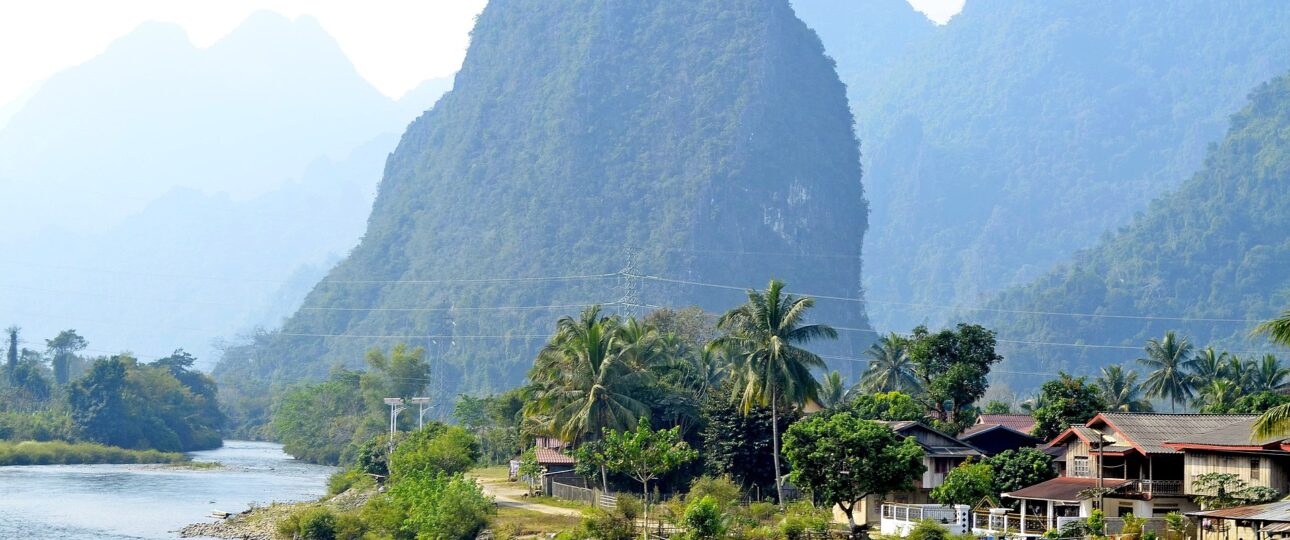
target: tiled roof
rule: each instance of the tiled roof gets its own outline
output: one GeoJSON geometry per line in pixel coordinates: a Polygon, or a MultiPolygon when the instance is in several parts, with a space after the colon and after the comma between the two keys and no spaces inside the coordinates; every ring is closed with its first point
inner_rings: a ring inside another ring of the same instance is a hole
{"type": "Polygon", "coordinates": [[[1239,420],[1213,430],[1189,433],[1166,441],[1165,445],[1172,447],[1191,445],[1230,447],[1246,447],[1272,445],[1287,440],[1283,437],[1270,437],[1256,438],[1252,437],[1254,425],[1256,421],[1255,417],[1239,420]]]}
{"type": "Polygon", "coordinates": [[[976,425],[1003,425],[1020,432],[1025,433],[1030,433],[1033,429],[1035,422],[1032,416],[1024,414],[983,414],[978,417],[976,425]]]}
{"type": "MultiPolygon", "coordinates": [[[[1072,477],[1059,477],[1008,493],[1002,495],[1011,498],[1062,501],[1079,501],[1081,492],[1098,486],[1098,479],[1094,478],[1072,477]]],[[[1133,481],[1117,480],[1102,480],[1104,487],[1114,489],[1130,484],[1133,481]]]]}
{"type": "Polygon", "coordinates": [[[535,455],[539,464],[549,465],[550,464],[564,464],[568,465],[575,464],[575,459],[571,456],[566,455],[551,449],[539,447],[535,449],[535,455]]]}
{"type": "Polygon", "coordinates": [[[1227,427],[1235,423],[1252,421],[1258,415],[1167,414],[1144,413],[1101,413],[1090,424],[1102,419],[1109,423],[1128,440],[1119,442],[1132,445],[1146,453],[1175,453],[1179,451],[1163,446],[1165,442],[1191,436],[1198,433],[1205,433],[1227,427]]]}

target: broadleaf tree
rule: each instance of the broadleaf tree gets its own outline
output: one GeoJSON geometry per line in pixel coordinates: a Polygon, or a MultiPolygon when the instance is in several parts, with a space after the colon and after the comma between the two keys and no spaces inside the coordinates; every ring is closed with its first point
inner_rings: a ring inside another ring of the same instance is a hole
{"type": "Polygon", "coordinates": [[[853,513],[856,502],[870,495],[887,493],[908,488],[925,472],[924,451],[914,438],[905,438],[881,423],[863,419],[847,410],[834,413],[822,413],[804,419],[790,426],[784,436],[784,454],[792,469],[790,476],[793,484],[812,493],[817,500],[840,507],[846,514],[852,530],[857,529],[853,513]]]}

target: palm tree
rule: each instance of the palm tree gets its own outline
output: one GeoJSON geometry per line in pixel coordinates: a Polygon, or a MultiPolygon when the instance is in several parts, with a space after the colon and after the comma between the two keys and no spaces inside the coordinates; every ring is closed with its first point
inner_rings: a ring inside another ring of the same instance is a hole
{"type": "Polygon", "coordinates": [[[820,339],[836,339],[837,331],[826,325],[804,324],[806,312],[815,304],[812,298],[798,298],[783,291],[784,283],[773,279],[765,291],[749,290],[747,303],[731,310],[718,318],[718,328],[725,332],[712,345],[730,352],[734,361],[735,391],[745,415],[756,405],[770,405],[772,416],[772,451],[778,501],[783,505],[782,477],[779,454],[778,410],[780,405],[803,406],[807,400],[817,399],[819,385],[810,371],[826,367],[824,361],[817,355],[798,346],[820,339]]]}
{"type": "Polygon", "coordinates": [[[1226,352],[1217,352],[1211,347],[1207,347],[1195,355],[1188,375],[1193,387],[1202,387],[1210,381],[1219,379],[1224,377],[1227,361],[1230,355],[1226,352]]]}
{"type": "Polygon", "coordinates": [[[592,306],[583,312],[578,320],[566,316],[558,321],[556,335],[540,352],[529,375],[536,388],[535,397],[525,407],[526,415],[546,418],[545,424],[550,433],[569,443],[598,439],[604,429],[630,430],[642,416],[648,416],[649,408],[631,394],[649,378],[649,373],[639,367],[638,362],[650,353],[641,349],[643,338],[634,342],[624,341],[624,334],[631,336],[616,317],[601,317],[599,306],[592,306]]]}
{"type": "Polygon", "coordinates": [[[1224,366],[1223,377],[1234,384],[1234,388],[1242,392],[1246,392],[1250,388],[1253,371],[1256,369],[1253,361],[1244,361],[1234,355],[1229,358],[1228,363],[1224,366]]]}
{"type": "Polygon", "coordinates": [[[1192,346],[1186,338],[1178,338],[1173,331],[1168,331],[1162,340],[1151,339],[1145,347],[1146,357],[1137,360],[1140,364],[1152,370],[1143,384],[1149,398],[1166,398],[1171,402],[1171,412],[1176,412],[1178,402],[1185,402],[1193,396],[1192,385],[1188,373],[1192,368],[1193,361],[1190,357],[1192,346]]]}
{"type": "Polygon", "coordinates": [[[1196,403],[1202,412],[1213,413],[1227,413],[1240,396],[1242,391],[1238,384],[1230,379],[1220,378],[1209,381],[1206,385],[1199,387],[1197,394],[1196,403]]]}
{"type": "MultiPolygon", "coordinates": [[[[1283,436],[1290,433],[1290,403],[1274,406],[1260,416],[1254,427],[1254,437],[1262,437],[1283,436]]],[[[1259,334],[1266,334],[1273,343],[1290,346],[1290,309],[1282,313],[1279,317],[1261,324],[1255,328],[1254,333],[1259,334]]]]}
{"type": "Polygon", "coordinates": [[[1248,370],[1249,378],[1248,390],[1253,393],[1262,392],[1274,392],[1286,389],[1289,385],[1287,380],[1290,376],[1290,368],[1283,367],[1274,354],[1265,354],[1259,362],[1253,364],[1248,370]]]}
{"type": "Polygon", "coordinates": [[[1137,382],[1138,374],[1132,370],[1126,371],[1119,365],[1110,365],[1102,368],[1101,375],[1096,382],[1098,388],[1109,410],[1125,412],[1149,412],[1152,408],[1149,402],[1141,397],[1142,386],[1137,382]]]}
{"type": "Polygon", "coordinates": [[[860,387],[868,392],[882,392],[899,391],[911,394],[921,393],[921,382],[915,374],[915,366],[907,352],[907,339],[894,333],[882,337],[865,352],[869,359],[869,364],[861,378],[860,387]]]}
{"type": "Polygon", "coordinates": [[[837,371],[833,371],[826,374],[820,385],[819,393],[817,402],[823,409],[831,409],[837,407],[846,403],[850,394],[841,374],[837,371]]]}

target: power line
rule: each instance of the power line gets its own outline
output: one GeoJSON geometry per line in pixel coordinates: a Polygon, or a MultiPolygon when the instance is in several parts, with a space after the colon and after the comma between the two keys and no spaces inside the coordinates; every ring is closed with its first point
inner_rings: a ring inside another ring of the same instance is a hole
{"type": "MultiPolygon", "coordinates": [[[[795,294],[820,299],[855,302],[865,304],[892,305],[899,306],[933,308],[952,310],[963,310],[1035,315],[1146,320],[1162,320],[1186,322],[1221,322],[1255,324],[1265,322],[1259,319],[1213,318],[1140,315],[1083,313],[1009,309],[964,305],[951,305],[915,302],[879,300],[791,291],[795,294]]],[[[649,275],[636,275],[637,279],[723,289],[745,291],[756,288],[727,285],[649,275]]]]}
{"type": "Polygon", "coordinates": [[[396,308],[380,307],[358,308],[336,307],[301,307],[300,310],[305,311],[369,311],[420,312],[461,311],[490,311],[554,309],[575,308],[583,308],[595,305],[611,305],[615,302],[605,302],[601,303],[587,302],[588,303],[518,306],[465,307],[429,308],[396,308]]]}

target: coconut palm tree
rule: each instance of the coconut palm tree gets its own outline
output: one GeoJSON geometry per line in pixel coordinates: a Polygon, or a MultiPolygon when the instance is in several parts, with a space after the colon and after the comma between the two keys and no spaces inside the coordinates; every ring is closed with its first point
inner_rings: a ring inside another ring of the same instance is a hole
{"type": "Polygon", "coordinates": [[[845,404],[850,396],[850,392],[841,374],[837,371],[832,371],[827,374],[821,382],[817,402],[823,409],[831,409],[839,406],[845,404]]]}
{"type": "Polygon", "coordinates": [[[1290,368],[1283,367],[1274,354],[1265,354],[1260,361],[1256,362],[1247,370],[1249,377],[1248,391],[1252,393],[1281,391],[1290,386],[1290,368]]]}
{"type": "Polygon", "coordinates": [[[1202,412],[1211,413],[1226,413],[1235,403],[1242,393],[1240,386],[1232,380],[1224,378],[1218,378],[1210,381],[1197,389],[1196,405],[1202,412]]]}
{"type": "Polygon", "coordinates": [[[636,348],[641,342],[631,343],[623,341],[623,326],[616,317],[601,317],[599,306],[592,306],[583,312],[579,319],[564,317],[557,322],[557,334],[540,352],[529,376],[535,387],[534,399],[525,406],[525,415],[544,418],[547,430],[564,441],[576,444],[583,441],[598,439],[604,429],[630,430],[642,416],[648,416],[649,408],[633,396],[633,392],[641,387],[651,375],[637,364],[646,353],[636,348]]]}
{"type": "Polygon", "coordinates": [[[1125,371],[1121,365],[1110,365],[1102,368],[1100,377],[1096,380],[1096,384],[1109,410],[1125,412],[1144,412],[1153,410],[1150,403],[1141,396],[1142,386],[1137,382],[1138,374],[1131,370],[1125,371]]]}
{"type": "Polygon", "coordinates": [[[1224,377],[1227,362],[1230,355],[1226,352],[1217,352],[1211,347],[1206,347],[1194,356],[1189,375],[1193,387],[1202,387],[1210,381],[1219,379],[1224,377]]]}
{"type": "Polygon", "coordinates": [[[824,369],[825,363],[819,356],[800,347],[818,339],[836,339],[837,331],[827,325],[805,324],[806,312],[815,304],[812,298],[799,298],[784,292],[784,283],[773,279],[765,291],[748,290],[748,302],[720,316],[717,326],[725,333],[714,341],[713,345],[730,353],[734,362],[735,392],[746,415],[756,405],[770,406],[772,415],[772,453],[778,499],[783,505],[782,476],[779,455],[778,413],[780,406],[803,406],[807,400],[817,399],[819,386],[812,373],[812,369],[824,369]]]}
{"type": "Polygon", "coordinates": [[[1147,397],[1168,399],[1171,404],[1171,411],[1175,412],[1179,402],[1185,403],[1193,396],[1193,387],[1188,373],[1192,370],[1191,345],[1186,338],[1179,338],[1170,330],[1161,340],[1151,339],[1145,347],[1146,356],[1136,361],[1151,370],[1144,384],[1147,397]]]}
{"type": "Polygon", "coordinates": [[[860,386],[864,391],[876,393],[881,392],[899,391],[911,394],[921,393],[921,382],[915,373],[915,365],[907,353],[907,340],[898,334],[892,333],[882,337],[864,353],[869,359],[869,363],[861,378],[860,386]]]}

